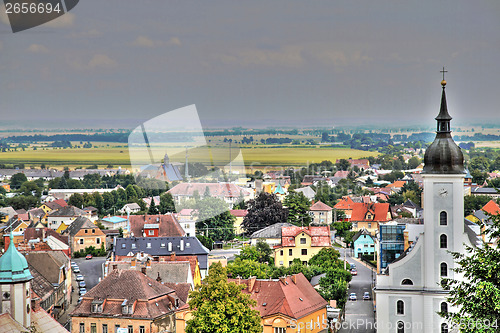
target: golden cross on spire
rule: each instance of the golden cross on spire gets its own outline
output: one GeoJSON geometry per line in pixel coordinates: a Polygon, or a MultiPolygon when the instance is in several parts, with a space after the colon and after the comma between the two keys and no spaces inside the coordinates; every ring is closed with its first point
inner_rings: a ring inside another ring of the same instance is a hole
{"type": "Polygon", "coordinates": [[[443,80],[441,82],[442,87],[443,85],[443,90],[446,85],[445,77],[445,73],[449,72],[447,70],[446,71],[444,66],[443,65],[443,70],[439,72],[443,73],[443,80]]]}

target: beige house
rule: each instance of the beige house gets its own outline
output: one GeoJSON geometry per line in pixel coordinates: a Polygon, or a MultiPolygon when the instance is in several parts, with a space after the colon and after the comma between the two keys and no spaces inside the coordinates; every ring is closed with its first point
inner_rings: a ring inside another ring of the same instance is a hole
{"type": "Polygon", "coordinates": [[[106,235],[99,228],[86,217],[80,216],[71,223],[61,234],[69,236],[69,242],[71,250],[71,253],[77,252],[93,245],[96,249],[100,249],[103,243],[105,247],[105,243],[106,235]]]}

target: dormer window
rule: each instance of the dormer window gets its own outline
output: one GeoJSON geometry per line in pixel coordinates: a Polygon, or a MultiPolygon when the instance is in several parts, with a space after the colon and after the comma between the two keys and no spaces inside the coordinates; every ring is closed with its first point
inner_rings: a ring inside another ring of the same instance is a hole
{"type": "Polygon", "coordinates": [[[306,244],[306,238],[300,238],[300,244],[306,244]]]}
{"type": "Polygon", "coordinates": [[[131,314],[133,313],[132,306],[134,304],[129,304],[127,299],[125,299],[122,303],[122,314],[124,315],[131,314]]]}
{"type": "Polygon", "coordinates": [[[104,300],[98,299],[94,299],[92,302],[91,306],[92,310],[92,313],[102,313],[103,309],[103,306],[104,300]]]}

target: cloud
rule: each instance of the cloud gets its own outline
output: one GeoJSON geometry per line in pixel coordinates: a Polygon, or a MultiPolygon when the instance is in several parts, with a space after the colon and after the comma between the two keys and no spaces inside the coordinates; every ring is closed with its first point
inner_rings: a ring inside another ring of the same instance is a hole
{"type": "Polygon", "coordinates": [[[117,62],[106,55],[104,54],[97,54],[92,57],[88,64],[88,68],[92,69],[97,68],[111,68],[116,66],[117,62]]]}
{"type": "Polygon", "coordinates": [[[75,19],[75,15],[69,12],[55,19],[44,24],[44,25],[48,27],[59,28],[64,27],[68,27],[73,25],[75,19]]]}
{"type": "Polygon", "coordinates": [[[28,51],[34,53],[48,53],[49,51],[45,46],[38,44],[32,44],[28,47],[28,51]]]}
{"type": "Polygon", "coordinates": [[[1,41],[0,42],[0,51],[2,49],[3,45],[1,41]]]}
{"type": "Polygon", "coordinates": [[[181,45],[179,38],[173,36],[170,40],[166,41],[158,40],[153,40],[148,37],[144,36],[138,36],[131,44],[132,46],[141,47],[145,47],[150,48],[163,46],[174,45],[181,45]]]}
{"type": "Polygon", "coordinates": [[[250,48],[234,51],[229,54],[224,54],[216,55],[217,58],[224,63],[229,64],[235,64],[245,66],[255,65],[266,66],[277,66],[296,67],[302,65],[304,61],[302,54],[303,47],[295,45],[291,45],[289,46],[285,46],[275,50],[271,50],[259,48],[250,48]]]}

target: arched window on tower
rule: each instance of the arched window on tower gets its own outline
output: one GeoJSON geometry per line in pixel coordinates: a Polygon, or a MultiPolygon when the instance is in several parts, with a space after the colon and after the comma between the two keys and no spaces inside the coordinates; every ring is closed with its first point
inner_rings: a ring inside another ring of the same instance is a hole
{"type": "Polygon", "coordinates": [[[440,248],[445,249],[447,248],[447,236],[445,234],[441,234],[443,235],[440,235],[440,248]]]}
{"type": "Polygon", "coordinates": [[[441,313],[444,314],[448,313],[448,304],[446,302],[442,302],[440,308],[441,306],[441,313]]]}
{"type": "Polygon", "coordinates": [[[401,283],[401,285],[413,285],[413,283],[411,279],[403,279],[401,283]]]}
{"type": "Polygon", "coordinates": [[[397,333],[404,333],[404,322],[400,321],[398,321],[397,324],[397,333]]]}
{"type": "Polygon", "coordinates": [[[447,212],[445,211],[441,211],[440,214],[440,225],[445,226],[447,225],[447,212]]]}
{"type": "Polygon", "coordinates": [[[448,325],[446,323],[442,323],[441,326],[441,333],[448,333],[448,325]]]}
{"type": "Polygon", "coordinates": [[[448,273],[448,268],[446,263],[441,263],[440,266],[440,276],[443,277],[447,277],[448,273]]]}
{"type": "Polygon", "coordinates": [[[396,306],[396,311],[397,309],[396,313],[399,315],[404,315],[405,311],[404,306],[404,302],[402,300],[398,300],[396,306]]]}

